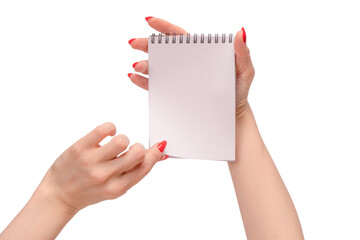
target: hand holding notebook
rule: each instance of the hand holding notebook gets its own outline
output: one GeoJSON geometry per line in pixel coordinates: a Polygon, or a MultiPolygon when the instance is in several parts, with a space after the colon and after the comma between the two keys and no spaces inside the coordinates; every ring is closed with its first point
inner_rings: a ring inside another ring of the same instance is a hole
{"type": "Polygon", "coordinates": [[[168,35],[154,36],[149,37],[147,47],[144,48],[144,39],[138,39],[131,44],[133,48],[149,51],[149,62],[143,61],[135,66],[135,70],[144,73],[149,73],[149,80],[142,76],[133,74],[130,78],[135,84],[149,90],[149,115],[150,144],[165,139],[169,142],[165,153],[173,157],[206,159],[225,160],[233,161],[235,157],[235,111],[236,90],[234,44],[232,35],[210,35],[206,34],[188,35],[184,30],[173,25],[171,29],[165,29],[163,24],[156,24],[161,19],[155,19],[151,21],[153,28],[162,32],[172,32],[168,35]]]}

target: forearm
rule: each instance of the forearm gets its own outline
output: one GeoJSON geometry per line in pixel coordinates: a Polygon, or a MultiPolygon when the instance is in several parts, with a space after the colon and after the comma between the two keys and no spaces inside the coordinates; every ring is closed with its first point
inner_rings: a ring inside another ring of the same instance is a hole
{"type": "Polygon", "coordinates": [[[0,240],[9,240],[26,239],[30,240],[34,239],[39,240],[44,240],[55,239],[56,237],[67,223],[75,214],[72,210],[64,208],[53,196],[50,189],[48,189],[44,186],[40,185],[29,201],[21,211],[9,225],[0,235],[0,240]]]}
{"type": "Polygon", "coordinates": [[[252,111],[249,106],[249,109],[242,117],[237,120],[236,127],[236,162],[229,162],[229,167],[236,193],[244,225],[248,239],[303,239],[302,229],[294,206],[290,196],[262,139],[258,130],[252,111]]]}

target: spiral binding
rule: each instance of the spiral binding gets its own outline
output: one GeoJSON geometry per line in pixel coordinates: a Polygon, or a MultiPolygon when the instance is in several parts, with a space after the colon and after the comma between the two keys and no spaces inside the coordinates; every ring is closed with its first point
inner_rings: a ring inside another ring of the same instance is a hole
{"type": "MultiPolygon", "coordinates": [[[[157,36],[154,32],[150,37],[150,43],[155,44],[157,37],[157,43],[162,45],[163,41],[166,45],[170,43],[170,33],[166,33],[164,36],[161,32],[157,36]]],[[[178,40],[179,43],[187,43],[187,44],[191,42],[191,35],[187,33],[185,37],[184,34],[177,34],[173,33],[172,35],[171,33],[171,43],[175,44],[178,40]]],[[[222,34],[220,39],[221,43],[232,43],[233,39],[233,34],[225,35],[227,34],[222,34]]],[[[205,43],[205,34],[201,33],[203,34],[200,34],[200,41],[198,41],[198,34],[196,34],[192,35],[192,42],[195,43],[205,43]]],[[[219,34],[215,34],[215,35],[208,34],[207,37],[207,43],[212,43],[213,40],[214,42],[215,43],[219,43],[219,34]]]]}

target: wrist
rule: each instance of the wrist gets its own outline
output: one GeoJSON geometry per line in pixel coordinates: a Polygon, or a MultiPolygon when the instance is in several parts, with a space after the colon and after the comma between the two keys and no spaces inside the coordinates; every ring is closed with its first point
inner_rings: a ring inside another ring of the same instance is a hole
{"type": "Polygon", "coordinates": [[[1,239],[51,239],[55,239],[60,232],[76,213],[70,209],[66,208],[56,197],[48,186],[42,181],[28,202],[25,206],[9,225],[1,234],[1,239]]]}
{"type": "MultiPolygon", "coordinates": [[[[236,119],[236,127],[235,142],[236,148],[235,159],[235,163],[228,162],[230,166],[239,165],[241,161],[244,163],[248,161],[254,161],[254,155],[259,155],[266,154],[267,150],[263,142],[259,131],[256,123],[254,115],[248,103],[246,107],[236,119]]],[[[255,159],[260,159],[259,157],[255,159]]]]}
{"type": "Polygon", "coordinates": [[[43,181],[42,181],[34,193],[31,199],[30,198],[30,202],[35,202],[39,205],[41,204],[47,210],[49,215],[53,215],[61,218],[62,219],[66,219],[70,220],[78,211],[78,210],[70,207],[64,202],[59,194],[56,190],[51,184],[46,181],[46,175],[43,181]]]}

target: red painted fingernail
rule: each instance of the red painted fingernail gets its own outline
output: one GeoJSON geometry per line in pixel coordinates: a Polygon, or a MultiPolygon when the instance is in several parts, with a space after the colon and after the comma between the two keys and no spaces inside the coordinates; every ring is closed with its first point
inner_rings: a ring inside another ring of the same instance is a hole
{"type": "Polygon", "coordinates": [[[128,73],[128,77],[130,78],[132,74],[133,73],[128,73]]]}
{"type": "Polygon", "coordinates": [[[151,16],[149,16],[144,19],[147,21],[148,21],[152,18],[155,18],[151,16]]]}
{"type": "Polygon", "coordinates": [[[244,27],[242,27],[242,30],[241,28],[243,35],[243,41],[246,45],[246,33],[244,27]]]}
{"type": "Polygon", "coordinates": [[[130,39],[128,42],[131,46],[131,43],[137,38],[132,38],[134,39],[130,39]]]}
{"type": "Polygon", "coordinates": [[[163,161],[167,159],[169,156],[165,154],[164,158],[159,160],[159,161],[163,161]]]}
{"type": "Polygon", "coordinates": [[[165,141],[163,141],[158,144],[158,148],[160,152],[163,152],[167,144],[167,141],[163,140],[165,141]]]}
{"type": "Polygon", "coordinates": [[[134,69],[136,66],[139,62],[135,62],[132,66],[134,69]]]}

